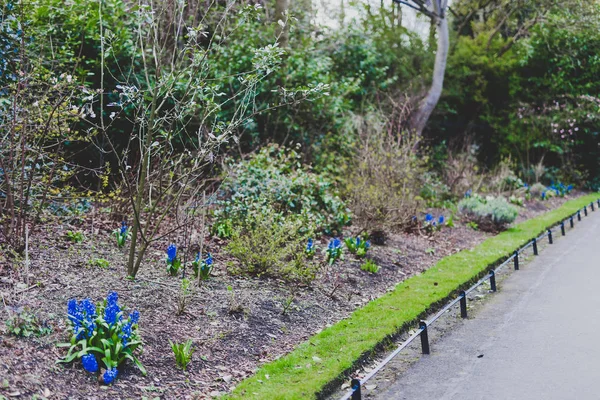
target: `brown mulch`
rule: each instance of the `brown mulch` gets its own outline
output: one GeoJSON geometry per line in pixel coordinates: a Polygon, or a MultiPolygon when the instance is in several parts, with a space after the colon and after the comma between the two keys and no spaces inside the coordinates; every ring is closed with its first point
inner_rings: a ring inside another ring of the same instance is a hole
{"type": "MultiPolygon", "coordinates": [[[[56,399],[186,398],[210,398],[229,391],[237,382],[250,375],[262,364],[282,356],[315,333],[347,316],[355,309],[380,296],[408,277],[423,271],[443,257],[481,243],[489,234],[474,230],[455,220],[455,228],[445,228],[431,236],[420,233],[390,234],[385,246],[373,246],[369,255],[382,268],[376,275],[359,270],[360,262],[347,252],[345,262],[335,267],[343,278],[334,296],[330,297],[334,282],[330,273],[321,273],[310,286],[293,285],[271,278],[247,278],[227,275],[225,264],[231,259],[219,249],[219,241],[206,237],[216,265],[214,276],[193,294],[182,316],[176,316],[180,278],[167,276],[164,264],[164,249],[157,247],[151,250],[135,281],[126,280],[126,254],[115,246],[108,225],[93,233],[84,219],[76,229],[84,231],[87,240],[76,245],[65,240],[65,231],[75,228],[68,224],[48,223],[32,239],[28,278],[23,266],[11,266],[6,257],[0,256],[0,291],[4,305],[0,321],[8,319],[7,307],[28,307],[53,328],[50,335],[26,339],[13,336],[5,330],[0,336],[0,398],[30,398],[34,396],[56,399]],[[85,372],[78,362],[66,366],[54,363],[65,351],[54,345],[68,340],[70,333],[65,311],[68,299],[89,297],[98,302],[111,291],[119,292],[120,304],[130,311],[134,308],[141,312],[140,327],[145,346],[140,359],[148,371],[146,378],[130,365],[122,369],[115,384],[107,387],[97,383],[95,377],[85,372]],[[179,342],[192,339],[196,350],[187,371],[183,372],[176,367],[168,339],[179,342]],[[111,262],[108,268],[89,266],[88,259],[103,258],[111,262]],[[283,313],[286,302],[293,294],[293,301],[287,312],[283,313]]],[[[520,221],[561,205],[566,199],[554,198],[547,202],[531,201],[521,211],[520,221]]],[[[318,243],[321,248],[326,246],[327,238],[318,243]]]]}

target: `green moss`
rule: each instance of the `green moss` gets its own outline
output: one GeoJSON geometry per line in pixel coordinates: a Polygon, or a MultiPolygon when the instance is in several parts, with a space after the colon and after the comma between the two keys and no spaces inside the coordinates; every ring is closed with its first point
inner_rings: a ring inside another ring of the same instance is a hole
{"type": "Polygon", "coordinates": [[[253,376],[241,382],[228,399],[313,399],[328,384],[349,370],[358,359],[367,355],[388,338],[424,315],[432,305],[442,302],[462,287],[481,276],[492,266],[497,264],[530,240],[598,198],[598,194],[591,194],[567,202],[559,208],[519,224],[508,230],[488,239],[472,250],[465,250],[445,258],[424,273],[410,278],[398,285],[395,290],[369,303],[356,311],[348,318],[324,330],[298,346],[295,350],[283,357],[265,365],[253,376]]]}

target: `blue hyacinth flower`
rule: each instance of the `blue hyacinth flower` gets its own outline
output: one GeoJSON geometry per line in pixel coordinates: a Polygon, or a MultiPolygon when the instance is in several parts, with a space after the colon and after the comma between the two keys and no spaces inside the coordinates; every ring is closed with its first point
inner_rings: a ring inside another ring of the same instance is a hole
{"type": "Polygon", "coordinates": [[[546,192],[544,192],[546,191],[542,192],[541,196],[542,200],[545,200],[546,196],[546,192]]]}
{"type": "Polygon", "coordinates": [[[106,370],[104,374],[103,375],[103,381],[106,385],[110,384],[116,379],[118,372],[116,368],[111,368],[107,370],[106,370]]]}
{"type": "Polygon", "coordinates": [[[175,245],[174,244],[170,244],[166,252],[167,254],[167,261],[168,263],[172,263],[176,258],[177,254],[177,250],[175,245]]]}
{"type": "Polygon", "coordinates": [[[207,257],[204,261],[207,266],[209,266],[213,264],[213,259],[210,253],[207,253],[207,257]]]}
{"type": "Polygon", "coordinates": [[[438,220],[438,224],[441,225],[443,225],[445,221],[445,217],[442,215],[440,216],[439,216],[438,220]]]}
{"type": "Polygon", "coordinates": [[[425,218],[425,222],[429,223],[433,221],[434,218],[433,215],[432,215],[428,213],[429,214],[426,214],[425,218]]]}
{"type": "Polygon", "coordinates": [[[120,234],[122,235],[126,234],[128,227],[125,221],[122,221],[120,230],[120,234]]]}
{"type": "Polygon", "coordinates": [[[306,250],[307,252],[311,252],[314,246],[314,242],[312,238],[309,238],[307,243],[306,250]]]}
{"type": "Polygon", "coordinates": [[[87,354],[82,357],[82,364],[85,370],[91,373],[94,373],[98,371],[98,364],[96,358],[93,354],[87,354]]]}
{"type": "Polygon", "coordinates": [[[466,191],[464,197],[466,198],[470,198],[472,195],[472,189],[468,189],[470,190],[467,190],[467,193],[466,191]]]}

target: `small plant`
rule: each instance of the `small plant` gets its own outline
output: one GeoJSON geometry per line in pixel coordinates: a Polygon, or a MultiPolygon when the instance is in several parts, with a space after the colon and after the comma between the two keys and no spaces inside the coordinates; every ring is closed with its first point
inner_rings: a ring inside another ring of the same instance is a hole
{"type": "Polygon", "coordinates": [[[192,267],[195,275],[197,278],[199,273],[202,280],[208,280],[211,272],[213,268],[213,259],[210,253],[207,253],[207,258],[201,261],[201,256],[199,252],[195,259],[192,263],[192,267]]]}
{"type": "Polygon", "coordinates": [[[177,250],[176,245],[172,244],[167,248],[166,254],[167,254],[166,262],[167,266],[167,271],[171,276],[176,276],[181,266],[181,261],[177,257],[177,250]]]}
{"type": "Polygon", "coordinates": [[[223,219],[219,221],[212,225],[211,229],[211,233],[222,239],[228,239],[232,237],[233,233],[233,222],[229,219],[223,219]]]}
{"type": "Polygon", "coordinates": [[[523,207],[522,206],[524,205],[524,200],[522,197],[518,197],[514,195],[511,195],[509,198],[509,202],[512,204],[523,207]]]}
{"type": "Polygon", "coordinates": [[[428,248],[425,251],[426,254],[433,256],[435,255],[435,248],[430,248],[432,247],[428,248]]]}
{"type": "Polygon", "coordinates": [[[33,336],[42,336],[50,334],[52,331],[51,327],[45,322],[41,322],[36,315],[27,309],[20,307],[7,307],[6,308],[9,312],[9,316],[6,322],[8,332],[16,336],[27,338],[33,336]]]}
{"type": "Polygon", "coordinates": [[[373,260],[369,259],[367,259],[360,267],[361,270],[372,274],[376,274],[379,270],[380,268],[373,260]]]}
{"type": "Polygon", "coordinates": [[[131,238],[131,232],[130,227],[128,227],[125,221],[122,221],[121,226],[119,229],[115,229],[113,232],[116,238],[117,242],[117,246],[120,248],[124,247],[125,244],[127,240],[131,238]]]}
{"type": "Polygon", "coordinates": [[[93,267],[108,268],[110,264],[108,260],[101,258],[93,258],[95,259],[90,259],[87,264],[93,267]]]}
{"type": "Polygon", "coordinates": [[[473,221],[468,221],[470,222],[467,222],[466,226],[472,229],[477,231],[479,228],[477,223],[473,221]]]}
{"type": "Polygon", "coordinates": [[[425,230],[431,233],[432,232],[439,231],[443,227],[446,222],[445,216],[441,215],[436,219],[432,214],[428,213],[425,216],[424,220],[424,224],[425,230]]]}
{"type": "Polygon", "coordinates": [[[187,278],[183,278],[181,282],[180,289],[177,299],[177,310],[176,315],[181,315],[185,312],[185,308],[187,304],[187,301],[190,296],[191,292],[191,282],[187,278]]]}
{"type": "Polygon", "coordinates": [[[343,249],[341,245],[341,240],[337,238],[332,238],[329,242],[328,246],[325,252],[326,254],[326,261],[330,266],[334,264],[338,259],[342,258],[343,253],[343,249]]]}
{"type": "Polygon", "coordinates": [[[243,306],[232,287],[228,285],[227,290],[229,294],[229,300],[228,313],[232,315],[235,314],[242,314],[247,315],[249,312],[249,310],[243,306]]]}
{"type": "Polygon", "coordinates": [[[305,254],[309,259],[314,257],[314,255],[316,251],[316,247],[313,239],[311,238],[309,238],[305,249],[305,254]]]}
{"type": "Polygon", "coordinates": [[[355,255],[360,258],[364,257],[367,253],[371,246],[370,241],[363,239],[359,236],[355,238],[349,238],[345,239],[345,243],[347,248],[349,252],[355,255]]]}
{"type": "Polygon", "coordinates": [[[83,242],[85,238],[82,232],[78,231],[72,231],[70,230],[66,232],[66,237],[68,241],[75,243],[79,243],[83,242]]]}
{"type": "Polygon", "coordinates": [[[90,299],[84,299],[80,301],[73,299],[68,301],[68,318],[72,327],[72,334],[70,343],[63,343],[57,346],[62,347],[69,347],[68,353],[57,363],[69,363],[80,358],[85,371],[96,374],[102,373],[102,382],[107,385],[113,383],[117,376],[119,367],[128,360],[132,361],[145,376],[146,370],[134,354],[143,344],[138,332],[139,313],[135,311],[129,314],[128,318],[124,319],[122,310],[118,304],[118,294],[112,291],[105,300],[94,305],[90,299]],[[99,367],[99,360],[104,364],[104,373],[99,367]]]}
{"type": "Polygon", "coordinates": [[[175,343],[170,340],[169,341],[170,344],[175,356],[176,363],[178,367],[185,371],[187,367],[187,365],[191,362],[192,356],[194,352],[194,348],[192,347],[193,343],[191,338],[184,343],[175,343]]]}

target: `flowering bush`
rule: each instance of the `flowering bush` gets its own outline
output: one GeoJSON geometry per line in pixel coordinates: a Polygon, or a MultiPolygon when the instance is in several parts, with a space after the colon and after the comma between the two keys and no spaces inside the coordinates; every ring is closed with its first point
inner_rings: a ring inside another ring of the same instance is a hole
{"type": "Polygon", "coordinates": [[[199,273],[202,280],[208,280],[211,272],[213,268],[213,259],[210,253],[207,253],[207,258],[201,261],[201,255],[199,251],[195,259],[192,263],[193,271],[197,278],[199,273]]]}
{"type": "Polygon", "coordinates": [[[126,240],[130,238],[131,236],[131,232],[125,221],[122,221],[121,226],[120,228],[114,230],[113,233],[115,235],[117,242],[117,246],[120,248],[124,247],[126,240]]]}
{"type": "Polygon", "coordinates": [[[329,265],[333,265],[337,260],[341,258],[343,253],[343,249],[341,245],[341,240],[337,238],[332,238],[329,242],[328,246],[325,252],[326,254],[326,260],[329,265]]]}
{"type": "Polygon", "coordinates": [[[167,255],[166,261],[167,267],[167,271],[170,275],[175,276],[178,272],[181,266],[181,261],[177,257],[177,249],[175,245],[171,244],[167,249],[166,253],[167,255]]]}
{"type": "Polygon", "coordinates": [[[142,343],[138,330],[139,312],[133,311],[127,318],[123,318],[123,312],[118,304],[118,294],[112,291],[105,300],[94,305],[90,299],[84,299],[80,301],[71,298],[68,303],[68,318],[72,327],[72,336],[70,342],[57,345],[61,347],[69,347],[67,355],[56,362],[69,363],[80,358],[85,371],[96,374],[102,373],[102,382],[109,385],[116,379],[118,372],[118,367],[128,360],[132,361],[145,376],[146,370],[134,354],[137,349],[141,349],[142,343]],[[103,368],[99,368],[99,360],[103,363],[103,368]]]}
{"type": "Polygon", "coordinates": [[[345,243],[350,253],[354,254],[358,257],[364,257],[367,253],[371,246],[370,241],[362,239],[359,235],[355,238],[349,238],[345,239],[345,243]]]}

